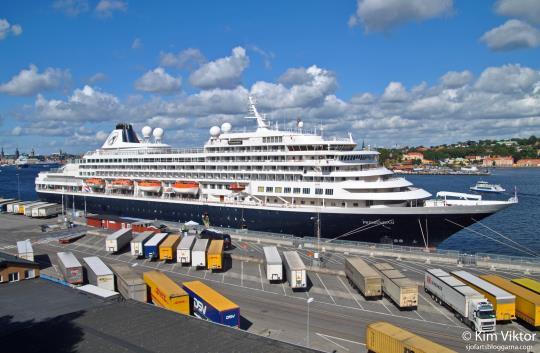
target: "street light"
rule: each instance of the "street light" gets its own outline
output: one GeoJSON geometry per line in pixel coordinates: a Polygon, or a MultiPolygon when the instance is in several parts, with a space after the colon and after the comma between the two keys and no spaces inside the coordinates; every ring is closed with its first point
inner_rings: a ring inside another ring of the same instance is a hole
{"type": "Polygon", "coordinates": [[[306,340],[308,349],[310,346],[309,329],[309,304],[313,302],[314,300],[315,299],[311,297],[307,299],[307,333],[306,340]]]}

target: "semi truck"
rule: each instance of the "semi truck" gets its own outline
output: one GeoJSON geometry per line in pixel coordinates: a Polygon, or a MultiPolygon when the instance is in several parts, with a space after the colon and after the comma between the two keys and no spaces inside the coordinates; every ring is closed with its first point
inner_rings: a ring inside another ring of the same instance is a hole
{"type": "Polygon", "coordinates": [[[480,278],[514,295],[516,299],[516,306],[515,310],[517,318],[536,328],[537,330],[540,329],[540,295],[525,288],[513,282],[496,275],[482,275],[480,278]]]}
{"type": "Polygon", "coordinates": [[[18,256],[19,258],[31,261],[34,261],[34,254],[32,245],[29,239],[21,241],[17,241],[17,246],[18,256]]]}
{"type": "Polygon", "coordinates": [[[159,257],[159,246],[163,240],[167,237],[167,233],[157,233],[152,236],[144,245],[144,257],[151,260],[156,259],[159,257]]]}
{"type": "Polygon", "coordinates": [[[212,240],[208,248],[207,255],[207,268],[210,270],[221,270],[223,266],[223,254],[224,240],[212,240]]]}
{"type": "Polygon", "coordinates": [[[514,283],[538,294],[540,294],[540,282],[530,278],[518,278],[510,280],[514,283]]]}
{"type": "Polygon", "coordinates": [[[176,249],[181,239],[179,235],[175,234],[171,234],[160,244],[159,249],[159,259],[166,261],[171,261],[176,258],[176,249]]]}
{"type": "Polygon", "coordinates": [[[424,278],[424,290],[437,302],[445,306],[454,313],[457,318],[476,331],[481,333],[495,331],[496,325],[495,315],[491,303],[480,293],[453,276],[441,269],[427,269],[424,278]]]}
{"type": "Polygon", "coordinates": [[[276,246],[265,246],[263,248],[265,259],[265,268],[267,280],[271,282],[274,281],[283,281],[283,263],[280,255],[278,251],[276,246]]]}
{"type": "Polygon", "coordinates": [[[193,247],[191,254],[191,266],[194,267],[205,267],[206,265],[206,252],[208,247],[209,241],[208,239],[197,239],[193,247]]]}
{"type": "Polygon", "coordinates": [[[452,275],[479,292],[485,296],[489,302],[493,305],[496,318],[497,321],[509,321],[515,319],[515,296],[500,288],[466,271],[452,271],[452,275]]]}
{"type": "Polygon", "coordinates": [[[374,322],[366,326],[365,343],[369,352],[380,353],[458,353],[452,350],[418,335],[386,322],[374,322]]]}
{"type": "Polygon", "coordinates": [[[86,271],[88,282],[89,283],[98,287],[111,291],[115,291],[114,278],[114,274],[100,258],[96,256],[82,258],[86,265],[86,271]]]}
{"type": "Polygon", "coordinates": [[[72,252],[58,252],[57,255],[59,261],[58,265],[60,270],[64,277],[65,281],[71,284],[83,284],[83,268],[81,264],[72,252]]]}
{"type": "Polygon", "coordinates": [[[107,252],[111,253],[115,253],[121,250],[125,246],[132,240],[132,230],[128,228],[123,228],[125,229],[120,229],[111,234],[106,237],[105,246],[107,252]]]}
{"type": "Polygon", "coordinates": [[[373,265],[381,275],[382,279],[382,288],[383,294],[387,295],[396,305],[398,308],[403,310],[408,309],[413,309],[417,308],[418,302],[418,286],[399,271],[395,269],[388,263],[378,263],[373,265]]]}
{"type": "Polygon", "coordinates": [[[183,237],[179,244],[177,248],[177,262],[183,264],[187,264],[191,263],[191,255],[192,249],[195,243],[196,237],[193,235],[188,235],[183,237]]]}
{"type": "Polygon", "coordinates": [[[136,257],[143,257],[144,255],[144,246],[147,241],[154,235],[154,232],[150,231],[145,231],[140,233],[134,237],[130,244],[130,248],[131,254],[132,255],[136,257]]]}
{"type": "Polygon", "coordinates": [[[357,257],[350,257],[345,259],[345,273],[349,283],[363,294],[365,298],[373,299],[374,298],[380,298],[382,295],[382,280],[381,275],[363,260],[357,257]]]}
{"type": "Polygon", "coordinates": [[[296,251],[283,251],[284,260],[284,264],[286,271],[286,276],[290,286],[293,289],[307,289],[307,276],[306,269],[305,265],[299,255],[296,251]]]}
{"type": "Polygon", "coordinates": [[[191,300],[191,312],[194,316],[227,326],[236,327],[240,327],[240,310],[239,306],[202,282],[198,281],[182,282],[183,289],[188,293],[191,300]]]}
{"type": "Polygon", "coordinates": [[[143,273],[143,277],[150,290],[150,297],[152,302],[156,305],[181,314],[188,315],[190,314],[190,302],[189,297],[186,291],[164,274],[158,271],[149,271],[143,273]]]}
{"type": "Polygon", "coordinates": [[[142,302],[147,302],[147,287],[141,275],[137,273],[128,265],[123,263],[121,264],[111,264],[110,267],[115,275],[116,290],[126,299],[131,299],[142,302]]]}

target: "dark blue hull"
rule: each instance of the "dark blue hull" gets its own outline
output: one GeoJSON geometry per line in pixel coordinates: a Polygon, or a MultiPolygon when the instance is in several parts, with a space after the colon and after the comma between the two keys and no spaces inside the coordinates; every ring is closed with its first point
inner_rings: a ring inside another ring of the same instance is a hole
{"type": "MultiPolygon", "coordinates": [[[[199,205],[136,200],[75,196],[75,208],[83,210],[86,202],[86,210],[92,213],[180,222],[192,220],[202,224],[203,215],[208,214],[211,226],[230,228],[246,228],[250,230],[288,234],[300,237],[315,237],[317,213],[272,210],[248,209],[215,205],[199,205]]],[[[364,214],[320,213],[321,238],[348,240],[382,243],[392,243],[402,245],[425,246],[425,242],[434,247],[461,229],[474,223],[474,219],[479,221],[491,213],[461,214],[420,215],[406,214],[399,215],[385,214],[364,214]]],[[[62,203],[61,194],[37,193],[41,201],[62,203]]],[[[74,196],[64,195],[64,203],[67,208],[72,208],[74,196]]]]}

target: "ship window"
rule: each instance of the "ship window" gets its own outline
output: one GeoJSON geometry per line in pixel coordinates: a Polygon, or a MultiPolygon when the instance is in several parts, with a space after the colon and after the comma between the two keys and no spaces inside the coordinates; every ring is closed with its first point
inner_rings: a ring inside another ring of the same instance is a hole
{"type": "Polygon", "coordinates": [[[333,195],[333,189],[325,189],[325,195],[333,195]]]}
{"type": "Polygon", "coordinates": [[[324,194],[323,193],[323,189],[317,188],[315,190],[315,194],[320,195],[324,194]]]}
{"type": "Polygon", "coordinates": [[[313,205],[316,203],[314,201],[310,201],[310,204],[313,205]]]}
{"type": "Polygon", "coordinates": [[[294,194],[299,194],[300,192],[300,188],[294,188],[293,191],[294,194]]]}
{"type": "Polygon", "coordinates": [[[266,192],[273,192],[273,187],[266,187],[266,192]]]}
{"type": "Polygon", "coordinates": [[[275,187],[275,192],[278,193],[282,193],[282,187],[275,187]]]}
{"type": "Polygon", "coordinates": [[[284,189],[284,193],[291,193],[291,188],[289,187],[285,187],[284,189]]]}
{"type": "Polygon", "coordinates": [[[310,194],[310,188],[303,188],[303,194],[310,194]]]}
{"type": "Polygon", "coordinates": [[[259,186],[258,188],[258,192],[264,192],[264,187],[263,186],[259,186]]]}

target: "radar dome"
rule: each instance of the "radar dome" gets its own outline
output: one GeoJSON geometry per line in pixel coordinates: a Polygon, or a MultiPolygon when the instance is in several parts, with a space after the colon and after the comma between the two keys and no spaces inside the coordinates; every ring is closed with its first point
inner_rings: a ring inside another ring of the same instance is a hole
{"type": "Polygon", "coordinates": [[[304,121],[299,121],[298,124],[298,128],[303,128],[304,123],[302,122],[304,121]]]}
{"type": "Polygon", "coordinates": [[[153,134],[154,138],[159,139],[161,139],[162,138],[164,134],[164,130],[161,128],[155,128],[153,132],[153,134]]]}
{"type": "Polygon", "coordinates": [[[149,126],[144,126],[142,129],[142,134],[144,138],[148,138],[150,137],[152,132],[152,128],[149,126]]]}
{"type": "Polygon", "coordinates": [[[232,126],[230,123],[226,122],[221,125],[221,130],[223,133],[227,133],[231,130],[232,126]]]}
{"type": "Polygon", "coordinates": [[[216,137],[220,135],[221,132],[220,127],[216,126],[212,126],[210,129],[210,134],[212,137],[216,137]]]}

